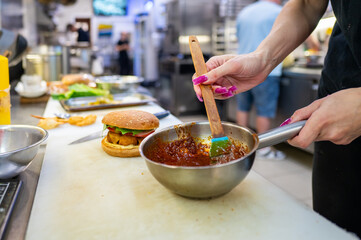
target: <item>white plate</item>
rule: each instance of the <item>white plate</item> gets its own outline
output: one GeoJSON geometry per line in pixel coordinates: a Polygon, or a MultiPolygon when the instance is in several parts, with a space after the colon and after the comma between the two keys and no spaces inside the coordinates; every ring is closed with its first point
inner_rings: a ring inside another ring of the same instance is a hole
{"type": "Polygon", "coordinates": [[[18,82],[18,83],[15,88],[15,90],[20,96],[30,98],[35,98],[44,95],[47,91],[47,85],[46,81],[42,81],[40,87],[35,90],[29,91],[25,91],[24,86],[22,82],[18,82]]]}

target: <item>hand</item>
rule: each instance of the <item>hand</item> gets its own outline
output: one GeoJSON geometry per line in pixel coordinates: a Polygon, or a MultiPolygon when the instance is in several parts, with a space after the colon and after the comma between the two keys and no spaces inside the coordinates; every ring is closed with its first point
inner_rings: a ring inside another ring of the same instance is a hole
{"type": "Polygon", "coordinates": [[[198,84],[212,85],[216,99],[225,99],[230,97],[237,93],[246,91],[250,89],[264,81],[272,68],[268,68],[266,62],[261,54],[254,52],[246,55],[225,55],[212,57],[206,64],[209,72],[202,76],[193,80],[194,84],[194,89],[199,99],[202,96],[200,88],[198,84]],[[226,92],[231,88],[231,94],[226,92]]]}
{"type": "Polygon", "coordinates": [[[303,148],[305,148],[310,145],[313,141],[323,141],[327,140],[339,145],[344,145],[348,144],[361,135],[361,88],[352,88],[350,89],[342,90],[321,99],[315,101],[311,104],[303,108],[296,111],[291,118],[291,122],[295,122],[301,120],[308,119],[304,127],[297,136],[288,141],[291,145],[303,148]]]}

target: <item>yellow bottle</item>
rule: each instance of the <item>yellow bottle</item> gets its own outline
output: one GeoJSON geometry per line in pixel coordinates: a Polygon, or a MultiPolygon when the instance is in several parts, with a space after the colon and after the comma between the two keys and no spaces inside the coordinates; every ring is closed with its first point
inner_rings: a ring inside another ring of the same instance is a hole
{"type": "Polygon", "coordinates": [[[6,57],[0,55],[0,125],[6,125],[11,123],[10,106],[11,108],[10,97],[9,73],[8,60],[6,57]]]}

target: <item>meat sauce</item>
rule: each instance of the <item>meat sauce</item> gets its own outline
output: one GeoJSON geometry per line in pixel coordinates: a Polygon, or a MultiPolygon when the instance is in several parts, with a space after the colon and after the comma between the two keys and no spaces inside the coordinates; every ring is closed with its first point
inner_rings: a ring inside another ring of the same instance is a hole
{"type": "Polygon", "coordinates": [[[234,140],[230,139],[231,144],[226,154],[211,158],[209,154],[210,145],[202,142],[196,139],[191,136],[187,136],[180,139],[169,142],[165,142],[158,138],[155,139],[155,141],[145,154],[148,158],[156,162],[169,165],[182,166],[206,166],[218,164],[223,164],[242,157],[249,152],[248,147],[234,140]]]}

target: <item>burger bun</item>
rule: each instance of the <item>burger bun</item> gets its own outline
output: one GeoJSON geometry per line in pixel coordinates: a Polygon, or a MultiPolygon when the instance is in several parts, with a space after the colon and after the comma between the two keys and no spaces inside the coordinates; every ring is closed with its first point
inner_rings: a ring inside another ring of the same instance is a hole
{"type": "Polygon", "coordinates": [[[103,150],[108,154],[115,157],[120,157],[124,158],[131,157],[136,157],[140,156],[139,147],[139,145],[124,146],[108,142],[107,137],[106,137],[102,140],[101,145],[103,150]]]}

